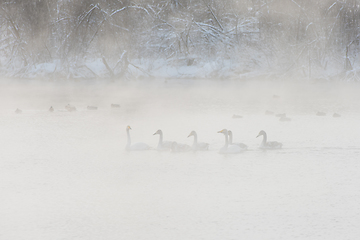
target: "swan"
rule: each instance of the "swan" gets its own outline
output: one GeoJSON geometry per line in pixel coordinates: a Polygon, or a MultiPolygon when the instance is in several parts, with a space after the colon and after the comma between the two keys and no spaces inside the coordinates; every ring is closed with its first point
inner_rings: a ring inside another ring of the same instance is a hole
{"type": "Polygon", "coordinates": [[[76,107],[69,104],[68,103],[65,107],[65,110],[66,108],[69,112],[76,111],[76,107]]]}
{"type": "Polygon", "coordinates": [[[54,112],[54,108],[51,106],[49,109],[50,112],[54,112]]]}
{"type": "Polygon", "coordinates": [[[315,114],[318,116],[326,116],[326,113],[325,112],[321,112],[319,111],[315,114]]]}
{"type": "Polygon", "coordinates": [[[174,152],[187,152],[192,150],[192,149],[189,145],[185,144],[181,144],[176,142],[172,142],[171,149],[174,152]]]}
{"type": "Polygon", "coordinates": [[[219,133],[223,133],[225,136],[225,144],[219,151],[219,153],[224,154],[234,154],[242,152],[243,150],[242,148],[236,145],[229,145],[228,134],[227,128],[217,132],[219,133]]]}
{"type": "Polygon", "coordinates": [[[15,111],[15,113],[19,114],[22,113],[22,110],[21,110],[17,108],[15,111]]]}
{"type": "Polygon", "coordinates": [[[258,135],[257,137],[261,136],[261,135],[263,136],[263,140],[260,146],[260,148],[269,149],[275,149],[280,148],[282,147],[282,143],[274,141],[268,142],[267,141],[267,135],[265,131],[261,130],[258,135]]]}
{"type": "Polygon", "coordinates": [[[228,130],[229,141],[229,145],[236,145],[243,149],[244,150],[246,150],[248,148],[246,144],[242,143],[233,143],[233,138],[232,131],[230,130],[228,130]]]}
{"type": "Polygon", "coordinates": [[[163,141],[163,136],[162,129],[161,131],[160,129],[156,131],[153,135],[159,134],[160,135],[159,140],[158,147],[157,145],[157,150],[162,151],[170,150],[172,148],[172,144],[175,142],[171,141],[163,141]]]}
{"type": "Polygon", "coordinates": [[[194,141],[192,146],[192,150],[196,151],[199,150],[208,150],[209,148],[209,144],[204,142],[198,142],[197,139],[197,133],[194,131],[193,131],[187,136],[189,137],[194,136],[194,141]]]}
{"type": "Polygon", "coordinates": [[[131,144],[131,140],[129,130],[131,130],[131,127],[129,126],[126,127],[127,137],[127,141],[126,150],[129,151],[135,151],[150,150],[151,148],[151,147],[144,143],[136,143],[132,145],[131,144]]]}

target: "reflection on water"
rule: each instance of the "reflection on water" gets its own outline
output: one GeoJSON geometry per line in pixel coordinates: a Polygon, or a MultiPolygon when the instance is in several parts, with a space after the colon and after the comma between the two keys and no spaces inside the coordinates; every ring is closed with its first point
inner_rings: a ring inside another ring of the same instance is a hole
{"type": "Polygon", "coordinates": [[[39,239],[67,239],[77,237],[87,239],[116,239],[120,237],[136,239],[160,238],[165,239],[232,239],[241,236],[248,239],[288,239],[296,237],[303,239],[340,239],[343,235],[353,240],[359,233],[357,225],[360,219],[359,196],[359,142],[360,130],[359,97],[356,85],[324,85],[273,83],[224,83],[195,81],[174,85],[171,81],[166,84],[115,84],[95,83],[87,84],[35,83],[24,85],[9,84],[1,87],[0,116],[0,186],[3,197],[0,201],[0,226],[6,239],[34,238],[39,239]],[[131,126],[132,142],[145,142],[156,149],[159,137],[152,134],[161,128],[165,139],[191,145],[193,140],[187,137],[192,130],[197,131],[198,141],[210,143],[209,151],[178,153],[151,150],[142,152],[125,152],[127,124],[131,126]],[[234,141],[245,143],[249,150],[235,155],[222,155],[217,152],[224,144],[224,136],[216,132],[226,128],[232,130],[234,141]],[[283,142],[283,149],[260,151],[261,139],[256,137],[260,130],[266,130],[268,139],[283,142]],[[274,116],[284,112],[292,121],[283,122],[274,116]],[[64,108],[68,104],[75,106],[77,111],[69,112],[64,108]],[[326,116],[316,116],[318,111],[327,112],[326,116]],[[342,114],[339,118],[332,118],[334,112],[342,114]],[[23,109],[21,114],[15,114],[15,108],[23,109]],[[86,106],[95,106],[98,110],[88,110],[86,106]],[[120,108],[112,108],[110,104],[120,104],[120,108]],[[275,115],[266,115],[265,111],[272,111],[275,115]],[[235,113],[243,118],[231,118],[235,113]],[[47,111],[51,105],[55,112],[47,111]]]}

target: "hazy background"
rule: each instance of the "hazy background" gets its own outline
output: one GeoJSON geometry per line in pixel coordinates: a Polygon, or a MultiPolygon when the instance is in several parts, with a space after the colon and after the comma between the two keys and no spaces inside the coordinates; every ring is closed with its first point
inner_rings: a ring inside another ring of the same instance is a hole
{"type": "Polygon", "coordinates": [[[247,78],[257,75],[287,79],[294,76],[302,78],[357,80],[359,37],[359,2],[355,0],[338,1],[334,0],[315,1],[289,0],[208,0],[198,1],[188,0],[180,1],[176,0],[128,1],[101,0],[97,1],[89,0],[70,1],[40,0],[33,1],[3,0],[0,4],[0,70],[4,75],[14,77],[98,78],[128,78],[151,77],[190,78],[194,77],[209,78],[247,78]]]}
{"type": "Polygon", "coordinates": [[[44,0],[30,1],[4,0],[0,5],[0,239],[180,239],[315,239],[357,239],[360,234],[360,177],[359,146],[360,100],[358,80],[359,16],[359,1],[306,1],[294,0],[252,1],[218,0],[190,1],[119,1],[93,0],[63,1],[44,0]],[[130,132],[133,143],[144,142],[155,148],[159,138],[152,134],[159,129],[164,131],[164,139],[192,145],[193,138],[186,138],[193,129],[197,131],[199,140],[210,144],[210,151],[180,153],[155,151],[125,152],[127,124],[133,128],[130,132]],[[235,142],[248,144],[248,151],[230,156],[219,154],[218,150],[224,145],[224,136],[216,132],[224,128],[232,130],[235,142]],[[259,148],[261,139],[256,137],[260,130],[268,132],[268,140],[282,142],[283,149],[265,151],[259,148]],[[273,115],[264,115],[267,110],[286,115],[292,120],[284,123],[273,115]],[[64,108],[69,103],[78,110],[70,113],[64,108]],[[86,106],[97,106],[98,110],[88,110],[86,106]],[[110,108],[111,104],[120,104],[121,108],[110,108]],[[316,116],[320,110],[326,116],[316,116]],[[243,118],[231,118],[235,113],[243,118]],[[51,105],[55,112],[48,112],[51,105]],[[15,114],[17,108],[23,112],[15,114]]]}

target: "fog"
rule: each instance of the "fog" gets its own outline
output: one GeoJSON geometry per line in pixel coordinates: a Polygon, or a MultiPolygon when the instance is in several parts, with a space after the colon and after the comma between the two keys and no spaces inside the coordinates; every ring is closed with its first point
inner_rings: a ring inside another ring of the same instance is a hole
{"type": "Polygon", "coordinates": [[[355,239],[359,234],[359,148],[358,144],[360,119],[358,87],[357,83],[334,83],[293,81],[289,82],[261,80],[246,81],[177,79],[129,81],[119,83],[87,80],[75,82],[14,80],[2,81],[0,91],[0,145],[0,186],[1,238],[6,239],[180,239],[294,239],[337,239],[342,238],[355,239]],[[164,132],[164,139],[192,145],[193,138],[186,138],[192,130],[197,131],[199,140],[211,144],[208,151],[186,152],[156,151],[159,136],[154,134],[159,128],[164,132]],[[244,142],[249,150],[234,154],[219,154],[219,150],[224,144],[224,135],[217,132],[225,128],[233,130],[234,142],[244,142]],[[132,143],[145,142],[154,149],[146,151],[126,151],[126,128],[130,124],[130,132],[132,143]],[[279,141],[284,145],[281,149],[260,149],[261,137],[255,138],[261,129],[267,132],[269,141],[279,141]],[[291,121],[283,122],[273,115],[265,115],[265,111],[287,114],[291,121]],[[77,111],[70,112],[64,108],[68,104],[75,106],[77,111]],[[97,106],[98,110],[88,110],[86,106],[97,106]],[[120,104],[120,108],[111,108],[111,104],[120,104]],[[316,112],[325,112],[326,116],[317,116],[316,112]],[[23,113],[14,113],[18,107],[23,113]],[[243,118],[233,118],[234,113],[243,118]],[[55,112],[48,112],[51,105],[55,112]],[[332,117],[337,112],[341,117],[332,117]]]}
{"type": "Polygon", "coordinates": [[[224,0],[184,1],[172,0],[134,1],[90,0],[66,1],[44,0],[29,1],[7,0],[0,3],[0,225],[0,239],[240,239],[357,239],[360,234],[360,190],[359,140],[360,132],[359,60],[359,5],[357,1],[243,0],[224,0]],[[199,142],[208,143],[208,150],[195,152],[194,137],[187,137],[196,130],[199,142]],[[163,141],[170,141],[171,149],[164,150],[166,143],[159,144],[158,130],[163,130],[163,141]],[[247,146],[226,143],[228,129],[233,132],[233,141],[247,146]],[[143,151],[133,151],[136,147],[148,148],[143,151]]]}

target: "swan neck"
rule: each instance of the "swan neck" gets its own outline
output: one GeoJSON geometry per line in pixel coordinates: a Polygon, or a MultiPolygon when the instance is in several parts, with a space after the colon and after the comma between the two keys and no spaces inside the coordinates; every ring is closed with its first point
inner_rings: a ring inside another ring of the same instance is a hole
{"type": "Polygon", "coordinates": [[[197,133],[193,134],[194,138],[194,145],[198,144],[197,143],[197,134],[195,134],[197,133]]]}
{"type": "Polygon", "coordinates": [[[225,134],[224,132],[225,138],[225,146],[223,147],[227,148],[229,144],[228,135],[227,131],[225,134]]]}
{"type": "Polygon", "coordinates": [[[159,134],[159,141],[158,146],[162,146],[163,139],[163,135],[161,131],[159,134]]]}
{"type": "Polygon", "coordinates": [[[265,146],[267,141],[267,137],[266,133],[264,134],[263,135],[263,141],[262,142],[263,146],[265,146]]]}
{"type": "Polygon", "coordinates": [[[233,140],[233,138],[232,134],[228,134],[229,140],[229,144],[232,144],[233,140]]]}
{"type": "Polygon", "coordinates": [[[131,146],[131,140],[130,136],[129,129],[125,130],[127,131],[127,147],[131,146]]]}

